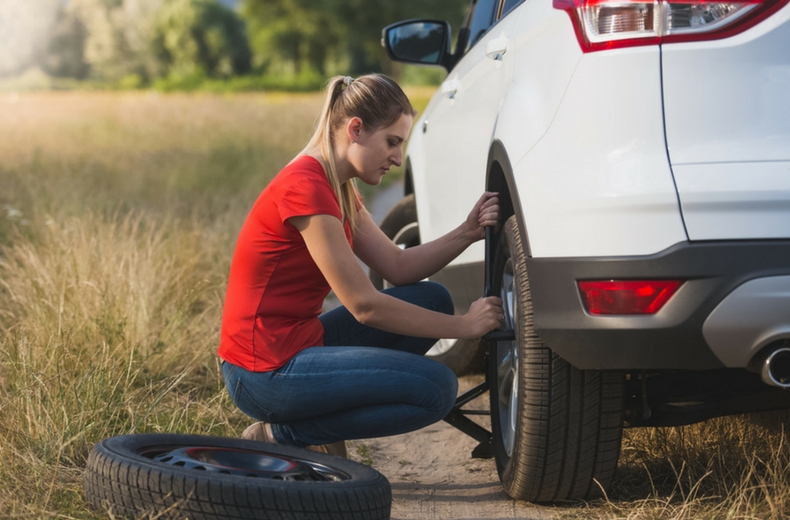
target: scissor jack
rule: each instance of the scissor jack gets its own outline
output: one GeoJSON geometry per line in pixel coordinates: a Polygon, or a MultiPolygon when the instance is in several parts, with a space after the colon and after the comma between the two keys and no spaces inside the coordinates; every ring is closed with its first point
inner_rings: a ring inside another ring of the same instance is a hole
{"type": "MultiPolygon", "coordinates": [[[[492,433],[472,420],[467,416],[478,415],[491,416],[490,410],[472,410],[462,408],[467,404],[490,391],[489,372],[487,369],[485,380],[459,396],[453,408],[443,420],[479,442],[478,446],[473,449],[472,458],[493,458],[492,439],[492,433]]],[[[488,344],[488,350],[485,357],[485,366],[489,364],[489,358],[492,354],[492,349],[496,349],[497,341],[511,341],[515,338],[513,330],[497,330],[487,335],[484,339],[488,344]]]]}
{"type": "MultiPolygon", "coordinates": [[[[513,329],[502,329],[492,331],[483,337],[486,349],[484,364],[486,368],[484,381],[457,397],[456,403],[453,408],[443,420],[479,442],[478,446],[472,450],[472,458],[493,458],[492,437],[492,432],[479,425],[468,417],[474,415],[491,415],[490,410],[471,410],[462,408],[467,404],[490,391],[492,382],[496,386],[496,381],[489,381],[492,371],[488,368],[491,360],[496,360],[496,352],[498,341],[515,341],[515,334],[513,329]]],[[[494,252],[493,231],[492,227],[486,227],[485,244],[486,253],[485,262],[485,297],[494,295],[492,283],[494,274],[491,260],[494,252]]]]}

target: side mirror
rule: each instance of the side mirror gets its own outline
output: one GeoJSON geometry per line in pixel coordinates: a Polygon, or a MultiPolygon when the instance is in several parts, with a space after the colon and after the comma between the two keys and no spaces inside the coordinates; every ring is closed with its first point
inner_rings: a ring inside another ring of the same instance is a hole
{"type": "Polygon", "coordinates": [[[449,70],[451,56],[450,51],[451,40],[449,23],[443,21],[429,20],[408,20],[385,27],[382,33],[382,44],[386,49],[390,58],[395,61],[424,65],[436,65],[441,66],[449,70]]]}

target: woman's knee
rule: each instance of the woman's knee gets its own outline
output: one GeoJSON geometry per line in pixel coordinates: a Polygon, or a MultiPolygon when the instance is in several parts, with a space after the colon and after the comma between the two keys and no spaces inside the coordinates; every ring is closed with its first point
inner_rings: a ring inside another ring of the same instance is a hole
{"type": "Polygon", "coordinates": [[[435,295],[436,301],[437,311],[447,314],[453,314],[455,311],[455,307],[453,304],[453,300],[448,290],[442,285],[435,282],[424,282],[430,284],[435,295]]]}
{"type": "Polygon", "coordinates": [[[454,308],[451,296],[445,287],[438,283],[430,281],[423,281],[411,285],[392,287],[384,290],[383,292],[391,296],[428,309],[448,314],[454,314],[454,308]]]}
{"type": "Polygon", "coordinates": [[[437,386],[437,391],[434,392],[430,410],[436,421],[443,419],[453,408],[456,401],[458,390],[458,381],[453,371],[446,366],[438,362],[434,362],[437,366],[434,374],[432,378],[433,383],[437,386]]]}
{"type": "Polygon", "coordinates": [[[447,314],[454,314],[454,305],[450,294],[444,286],[436,282],[429,281],[420,282],[421,289],[427,294],[427,300],[431,301],[433,305],[433,310],[447,314]]]}

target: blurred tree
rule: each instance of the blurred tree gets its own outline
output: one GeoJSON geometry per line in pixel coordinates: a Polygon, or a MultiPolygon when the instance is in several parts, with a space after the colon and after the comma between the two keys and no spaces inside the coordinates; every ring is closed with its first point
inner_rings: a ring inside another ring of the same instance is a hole
{"type": "Polygon", "coordinates": [[[86,27],[70,4],[60,4],[55,21],[43,46],[38,52],[37,61],[43,71],[51,76],[83,79],[87,77],[91,68],[85,59],[84,52],[88,34],[86,27]]]}
{"type": "Polygon", "coordinates": [[[254,64],[257,70],[265,70],[274,63],[285,61],[291,64],[293,72],[298,75],[302,72],[303,67],[307,66],[321,74],[325,73],[327,60],[337,49],[343,33],[343,23],[329,7],[327,0],[243,0],[242,12],[249,26],[254,54],[254,64]]]}
{"type": "Polygon", "coordinates": [[[149,48],[152,29],[163,0],[69,0],[68,6],[87,31],[87,37],[84,43],[84,58],[91,68],[91,74],[99,79],[115,80],[131,75],[136,75],[144,79],[148,79],[155,74],[156,63],[149,48]]]}
{"type": "Polygon", "coordinates": [[[244,24],[235,12],[220,4],[215,0],[166,0],[158,14],[153,32],[152,45],[154,55],[160,65],[159,75],[170,76],[185,76],[206,75],[210,77],[222,78],[249,73],[251,65],[251,54],[244,24]]]}
{"type": "Polygon", "coordinates": [[[165,76],[224,78],[254,70],[270,74],[294,74],[297,78],[314,80],[335,72],[356,74],[380,70],[398,78],[404,67],[389,60],[380,45],[381,28],[391,23],[411,17],[447,19],[457,32],[467,0],[0,0],[0,42],[14,52],[0,52],[0,74],[13,74],[33,65],[33,49],[38,49],[35,56],[42,69],[52,75],[82,78],[87,76],[128,85],[137,85],[165,76]],[[5,19],[30,20],[26,25],[9,23],[5,19]],[[231,7],[237,1],[241,17],[231,7]],[[48,37],[44,37],[48,27],[53,27],[48,37]]]}
{"type": "Polygon", "coordinates": [[[373,71],[396,72],[380,45],[381,31],[384,26],[405,19],[419,17],[449,20],[457,30],[468,0],[243,0],[242,14],[248,21],[256,66],[263,67],[279,59],[289,60],[298,74],[302,65],[307,64],[323,74],[329,57],[344,55],[348,64],[343,69],[354,74],[373,71]]]}

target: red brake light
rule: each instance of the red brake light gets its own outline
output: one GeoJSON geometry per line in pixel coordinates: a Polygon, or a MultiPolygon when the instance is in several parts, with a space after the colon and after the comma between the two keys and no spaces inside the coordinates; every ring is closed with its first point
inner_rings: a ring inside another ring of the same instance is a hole
{"type": "Polygon", "coordinates": [[[657,0],[653,1],[637,0],[553,0],[553,6],[568,13],[572,21],[582,50],[586,52],[632,46],[651,45],[674,42],[719,39],[739,33],[763,20],[787,4],[789,0],[657,0]]]}
{"type": "Polygon", "coordinates": [[[682,283],[682,280],[600,280],[598,281],[582,281],[578,282],[583,301],[589,313],[593,315],[641,315],[654,314],[660,310],[664,305],[675,293],[682,283]]]}

